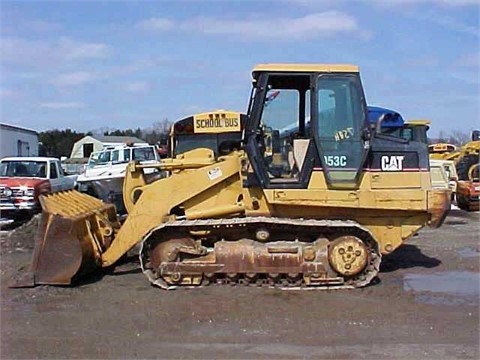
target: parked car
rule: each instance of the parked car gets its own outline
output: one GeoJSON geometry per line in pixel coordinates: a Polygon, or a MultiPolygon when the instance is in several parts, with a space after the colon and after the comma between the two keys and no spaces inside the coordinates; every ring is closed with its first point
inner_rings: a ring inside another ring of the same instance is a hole
{"type": "Polygon", "coordinates": [[[443,161],[434,159],[430,159],[430,169],[432,188],[441,189],[451,189],[449,176],[446,171],[443,161]]]}
{"type": "MultiPolygon", "coordinates": [[[[107,202],[115,204],[118,214],[125,214],[126,212],[123,201],[123,183],[128,162],[133,161],[137,161],[141,164],[159,164],[160,158],[157,149],[154,145],[144,145],[126,144],[121,146],[108,147],[98,152],[93,152],[90,156],[84,172],[79,175],[77,181],[77,187],[78,191],[83,192],[107,202]]],[[[164,175],[156,169],[145,169],[145,173],[152,179],[161,177],[164,175]]]]}
{"type": "Polygon", "coordinates": [[[63,171],[59,159],[47,157],[8,157],[0,160],[0,205],[1,219],[9,221],[28,219],[34,214],[40,211],[39,195],[57,192],[59,191],[73,189],[76,184],[77,175],[66,176],[63,171]]]}
{"type": "Polygon", "coordinates": [[[84,172],[88,162],[89,158],[69,158],[63,157],[65,158],[61,158],[61,165],[63,170],[66,175],[78,175],[83,173],[84,172]]]}

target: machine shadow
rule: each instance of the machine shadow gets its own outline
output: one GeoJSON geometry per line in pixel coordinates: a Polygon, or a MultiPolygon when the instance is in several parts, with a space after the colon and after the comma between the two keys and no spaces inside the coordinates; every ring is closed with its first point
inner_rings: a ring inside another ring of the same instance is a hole
{"type": "Polygon", "coordinates": [[[382,262],[380,266],[380,272],[385,273],[392,272],[401,269],[407,269],[415,267],[432,268],[439,266],[441,263],[441,261],[435,258],[424,255],[421,251],[416,245],[407,244],[402,246],[395,251],[391,254],[383,257],[382,262]]]}
{"type": "Polygon", "coordinates": [[[112,276],[119,276],[129,274],[138,274],[142,272],[139,260],[137,255],[123,256],[117,263],[110,267],[106,268],[101,268],[94,271],[86,275],[74,279],[72,285],[75,287],[79,287],[89,285],[97,282],[101,280],[105,277],[112,276]]]}
{"type": "Polygon", "coordinates": [[[140,262],[138,254],[133,254],[129,253],[129,254],[123,256],[112,268],[108,269],[107,274],[110,276],[115,276],[129,274],[133,274],[142,273],[140,262]]]}

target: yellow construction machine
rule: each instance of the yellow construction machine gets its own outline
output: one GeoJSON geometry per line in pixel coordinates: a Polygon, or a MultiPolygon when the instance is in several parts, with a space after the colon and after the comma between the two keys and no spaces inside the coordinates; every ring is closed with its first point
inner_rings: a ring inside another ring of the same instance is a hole
{"type": "Polygon", "coordinates": [[[479,177],[478,176],[480,165],[480,130],[473,130],[470,141],[459,147],[450,144],[440,143],[429,145],[430,159],[450,160],[454,162],[458,176],[456,192],[456,203],[462,210],[477,211],[480,209],[479,203],[480,189],[479,177]]]}
{"type": "Polygon", "coordinates": [[[456,145],[448,143],[435,143],[429,145],[429,150],[430,158],[433,159],[437,159],[441,160],[445,159],[450,160],[454,158],[455,158],[456,154],[458,154],[458,149],[456,145]]]}
{"type": "MultiPolygon", "coordinates": [[[[42,197],[43,218],[36,240],[32,270],[34,284],[70,284],[92,270],[112,266],[135,245],[141,242],[140,259],[142,270],[150,282],[164,289],[211,284],[235,283],[288,287],[335,288],[353,288],[367,285],[378,275],[382,255],[391,253],[426,225],[437,227],[441,225],[450,206],[450,192],[431,188],[428,153],[425,144],[382,135],[379,131],[372,132],[367,119],[367,108],[358,67],[351,65],[322,65],[264,64],[253,68],[253,85],[240,145],[227,139],[218,152],[208,146],[188,149],[160,166],[172,172],[168,177],[147,184],[143,171],[147,165],[129,163],[124,183],[124,196],[128,204],[128,216],[121,226],[117,220],[113,206],[74,191],[42,197]]],[[[207,115],[193,120],[193,128],[208,132],[220,128],[237,127],[235,119],[227,115],[216,117],[207,115]]]]}
{"type": "Polygon", "coordinates": [[[480,211],[480,165],[477,158],[477,162],[470,166],[466,178],[462,178],[462,180],[458,181],[456,200],[457,204],[461,209],[469,211],[480,211]]]}
{"type": "Polygon", "coordinates": [[[477,130],[472,132],[472,140],[463,145],[456,153],[451,155],[454,159],[456,166],[459,179],[458,183],[456,199],[457,204],[461,209],[471,211],[480,211],[480,181],[479,177],[480,169],[480,146],[479,131],[477,130]]]}

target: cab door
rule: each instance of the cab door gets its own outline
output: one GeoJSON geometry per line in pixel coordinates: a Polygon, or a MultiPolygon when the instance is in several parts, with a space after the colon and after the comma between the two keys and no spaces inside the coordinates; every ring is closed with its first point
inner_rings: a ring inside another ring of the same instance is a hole
{"type": "Polygon", "coordinates": [[[49,163],[49,174],[51,190],[53,192],[57,192],[63,190],[62,186],[63,180],[60,176],[57,166],[57,162],[52,161],[50,162],[49,163]]]}
{"type": "Polygon", "coordinates": [[[364,139],[367,128],[367,111],[362,88],[358,74],[322,74],[317,77],[313,102],[317,106],[311,110],[314,118],[312,135],[315,139],[319,152],[321,165],[330,188],[346,188],[353,189],[358,187],[363,168],[368,152],[368,139],[364,139]]]}

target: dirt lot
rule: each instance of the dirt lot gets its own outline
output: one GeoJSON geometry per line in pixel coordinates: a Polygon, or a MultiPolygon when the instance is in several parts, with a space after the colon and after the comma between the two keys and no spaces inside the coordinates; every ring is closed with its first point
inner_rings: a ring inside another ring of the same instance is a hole
{"type": "Polygon", "coordinates": [[[378,359],[399,359],[479,358],[479,256],[479,214],[453,210],[442,228],[435,230],[425,229],[407,244],[388,257],[384,257],[379,281],[374,285],[361,289],[342,291],[286,291],[264,288],[236,287],[212,287],[190,290],[163,291],[150,285],[138,268],[138,262],[134,260],[117,267],[114,273],[97,276],[79,287],[39,287],[31,289],[9,289],[8,283],[18,270],[28,267],[32,250],[32,225],[1,233],[1,359],[22,358],[159,358],[207,359],[220,358],[289,359],[293,358],[378,359]]]}

